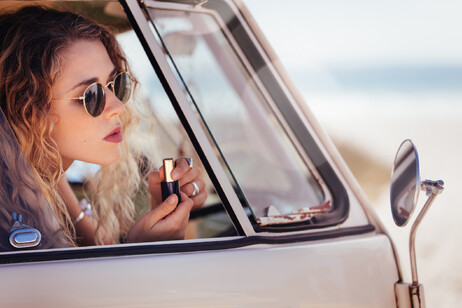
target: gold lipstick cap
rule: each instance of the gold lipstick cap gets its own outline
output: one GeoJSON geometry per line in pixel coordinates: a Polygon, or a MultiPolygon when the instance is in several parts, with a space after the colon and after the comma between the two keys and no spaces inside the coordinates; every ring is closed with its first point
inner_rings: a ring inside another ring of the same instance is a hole
{"type": "Polygon", "coordinates": [[[171,172],[173,171],[174,167],[174,162],[173,158],[165,158],[167,159],[163,159],[164,175],[164,181],[167,182],[171,182],[175,181],[171,178],[171,172]]]}

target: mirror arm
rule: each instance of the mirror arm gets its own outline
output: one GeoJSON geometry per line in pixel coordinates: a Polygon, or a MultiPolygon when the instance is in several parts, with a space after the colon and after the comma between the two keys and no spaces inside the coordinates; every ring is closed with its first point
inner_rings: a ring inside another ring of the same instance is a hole
{"type": "Polygon", "coordinates": [[[416,261],[415,244],[415,240],[416,232],[417,228],[420,223],[433,202],[437,195],[443,192],[444,188],[444,183],[442,180],[434,181],[429,180],[421,181],[421,190],[426,191],[426,195],[429,196],[421,211],[415,221],[411,229],[409,242],[411,263],[412,281],[412,286],[418,286],[418,278],[416,261]]]}

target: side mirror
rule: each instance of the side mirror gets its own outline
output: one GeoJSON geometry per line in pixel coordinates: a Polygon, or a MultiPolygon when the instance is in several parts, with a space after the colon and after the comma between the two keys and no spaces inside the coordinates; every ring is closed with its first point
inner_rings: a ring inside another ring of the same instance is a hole
{"type": "Polygon", "coordinates": [[[417,151],[411,140],[407,139],[401,144],[396,155],[394,165],[391,181],[390,195],[391,201],[391,209],[394,220],[397,226],[403,227],[408,223],[417,203],[419,191],[424,190],[428,198],[418,216],[413,223],[410,233],[409,245],[412,277],[412,284],[399,283],[395,286],[399,302],[399,306],[403,306],[416,308],[425,306],[423,291],[423,287],[418,281],[415,248],[415,238],[417,228],[437,195],[443,192],[444,188],[444,182],[440,180],[436,181],[427,180],[420,182],[419,165],[419,161],[417,151]],[[407,298],[402,303],[403,298],[407,298]]]}
{"type": "Polygon", "coordinates": [[[392,216],[397,226],[403,227],[407,224],[416,206],[420,189],[419,162],[417,151],[413,143],[409,140],[405,140],[399,148],[395,158],[393,171],[391,179],[391,187],[390,192],[392,216]]]}

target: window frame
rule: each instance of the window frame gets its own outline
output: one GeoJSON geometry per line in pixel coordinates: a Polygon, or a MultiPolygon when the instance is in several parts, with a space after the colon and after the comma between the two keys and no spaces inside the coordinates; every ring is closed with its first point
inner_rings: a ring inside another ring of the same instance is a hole
{"type": "Polygon", "coordinates": [[[0,265],[9,264],[16,264],[54,261],[91,259],[100,258],[127,257],[145,255],[159,255],[198,252],[217,251],[235,249],[257,245],[276,245],[300,243],[342,238],[352,236],[368,234],[376,231],[375,225],[370,224],[360,226],[337,229],[323,230],[316,232],[292,234],[273,237],[261,235],[223,238],[158,242],[97,246],[65,248],[3,252],[0,253],[0,265]]]}

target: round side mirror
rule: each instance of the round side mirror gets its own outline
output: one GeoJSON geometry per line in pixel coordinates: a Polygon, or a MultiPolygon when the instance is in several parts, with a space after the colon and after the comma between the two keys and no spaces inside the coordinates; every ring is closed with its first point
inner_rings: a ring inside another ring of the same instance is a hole
{"type": "Polygon", "coordinates": [[[401,145],[398,150],[395,158],[391,181],[390,197],[391,199],[391,207],[393,218],[397,226],[403,227],[407,224],[412,214],[417,203],[418,196],[420,189],[419,163],[417,151],[411,140],[407,139],[401,145]]]}

